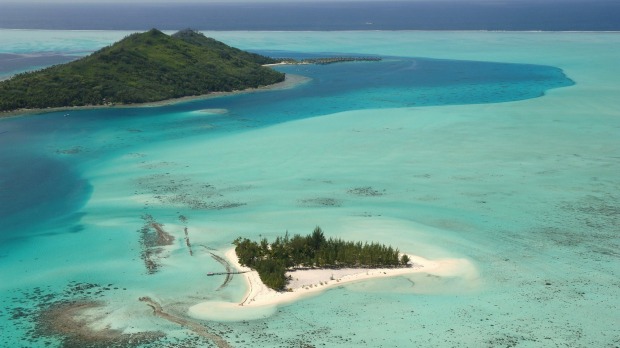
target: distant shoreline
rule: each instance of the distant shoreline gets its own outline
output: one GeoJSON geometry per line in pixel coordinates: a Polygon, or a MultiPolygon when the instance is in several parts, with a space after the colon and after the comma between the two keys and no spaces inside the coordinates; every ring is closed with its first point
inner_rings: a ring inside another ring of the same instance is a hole
{"type": "Polygon", "coordinates": [[[0,112],[0,119],[5,118],[17,117],[35,115],[63,111],[69,112],[74,111],[104,109],[139,108],[157,107],[177,104],[190,101],[201,100],[233,95],[286,89],[293,88],[299,85],[309,82],[311,78],[299,75],[290,74],[286,73],[284,81],[269,85],[260,87],[228,92],[212,92],[208,94],[193,96],[189,96],[158,101],[141,103],[105,105],[92,105],[78,106],[56,107],[33,109],[23,109],[5,112],[0,112]]]}

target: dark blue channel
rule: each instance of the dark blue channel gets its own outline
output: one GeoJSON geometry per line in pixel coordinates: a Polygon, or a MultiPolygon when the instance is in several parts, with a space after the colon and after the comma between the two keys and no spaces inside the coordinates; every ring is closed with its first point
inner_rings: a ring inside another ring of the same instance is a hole
{"type": "MultiPolygon", "coordinates": [[[[0,241],[35,234],[43,223],[71,220],[87,200],[91,192],[91,187],[78,168],[83,163],[102,160],[118,151],[126,152],[135,145],[208,133],[214,135],[240,131],[295,120],[351,110],[463,104],[496,103],[540,97],[549,89],[569,86],[574,83],[558,68],[547,66],[417,58],[385,57],[379,62],[358,62],[317,65],[280,66],[276,70],[311,78],[310,82],[291,89],[265,91],[199,100],[153,108],[111,108],[65,112],[59,112],[0,120],[0,241]],[[209,129],[204,127],[205,119],[201,117],[179,117],[178,114],[203,109],[228,109],[228,114],[208,116],[209,129]]],[[[291,52],[277,52],[281,56],[301,56],[291,52]]],[[[66,225],[67,231],[75,231],[75,225],[66,225]]],[[[263,52],[272,55],[276,52],[263,52]]]]}

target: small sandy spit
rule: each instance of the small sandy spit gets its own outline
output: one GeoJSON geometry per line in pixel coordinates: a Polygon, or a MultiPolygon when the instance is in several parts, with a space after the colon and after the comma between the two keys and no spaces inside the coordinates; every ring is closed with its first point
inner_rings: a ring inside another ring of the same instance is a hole
{"type": "Polygon", "coordinates": [[[471,266],[470,262],[464,259],[452,259],[430,260],[415,255],[407,254],[410,258],[412,267],[403,268],[360,269],[356,268],[295,270],[287,273],[292,279],[288,285],[288,291],[278,292],[269,288],[263,284],[257,272],[240,265],[234,249],[229,249],[224,256],[242,273],[247,285],[247,290],[242,300],[238,303],[215,301],[210,301],[197,304],[189,308],[189,315],[198,319],[217,320],[241,320],[262,318],[272,315],[278,305],[296,301],[306,296],[345,284],[369,279],[391,277],[417,273],[425,273],[440,276],[458,276],[471,266]]]}

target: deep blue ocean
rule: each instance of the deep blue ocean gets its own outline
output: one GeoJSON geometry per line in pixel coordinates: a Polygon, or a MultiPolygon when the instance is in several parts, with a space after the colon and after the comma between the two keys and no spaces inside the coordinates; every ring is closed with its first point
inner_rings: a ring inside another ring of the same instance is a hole
{"type": "Polygon", "coordinates": [[[156,27],[163,30],[176,30],[186,28],[205,30],[274,30],[281,31],[318,30],[430,30],[569,31],[620,31],[620,0],[528,0],[506,1],[470,0],[421,1],[372,1],[322,2],[300,1],[269,3],[230,3],[224,2],[201,4],[192,3],[144,4],[127,3],[97,4],[73,3],[60,4],[30,3],[26,2],[0,3],[0,28],[10,29],[122,30],[144,30],[156,27]]]}

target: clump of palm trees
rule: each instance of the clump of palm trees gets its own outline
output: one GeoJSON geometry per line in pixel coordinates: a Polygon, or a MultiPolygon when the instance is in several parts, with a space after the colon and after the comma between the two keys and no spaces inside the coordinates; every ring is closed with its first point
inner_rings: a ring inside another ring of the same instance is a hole
{"type": "Polygon", "coordinates": [[[296,234],[290,237],[288,232],[282,237],[278,237],[271,243],[265,238],[257,242],[244,238],[238,238],[233,242],[240,264],[256,270],[264,284],[276,290],[284,290],[287,284],[286,271],[297,268],[360,268],[405,267],[409,266],[410,259],[406,254],[400,255],[399,250],[379,243],[363,243],[331,238],[327,239],[320,227],[316,227],[311,235],[303,236],[296,234]]]}

